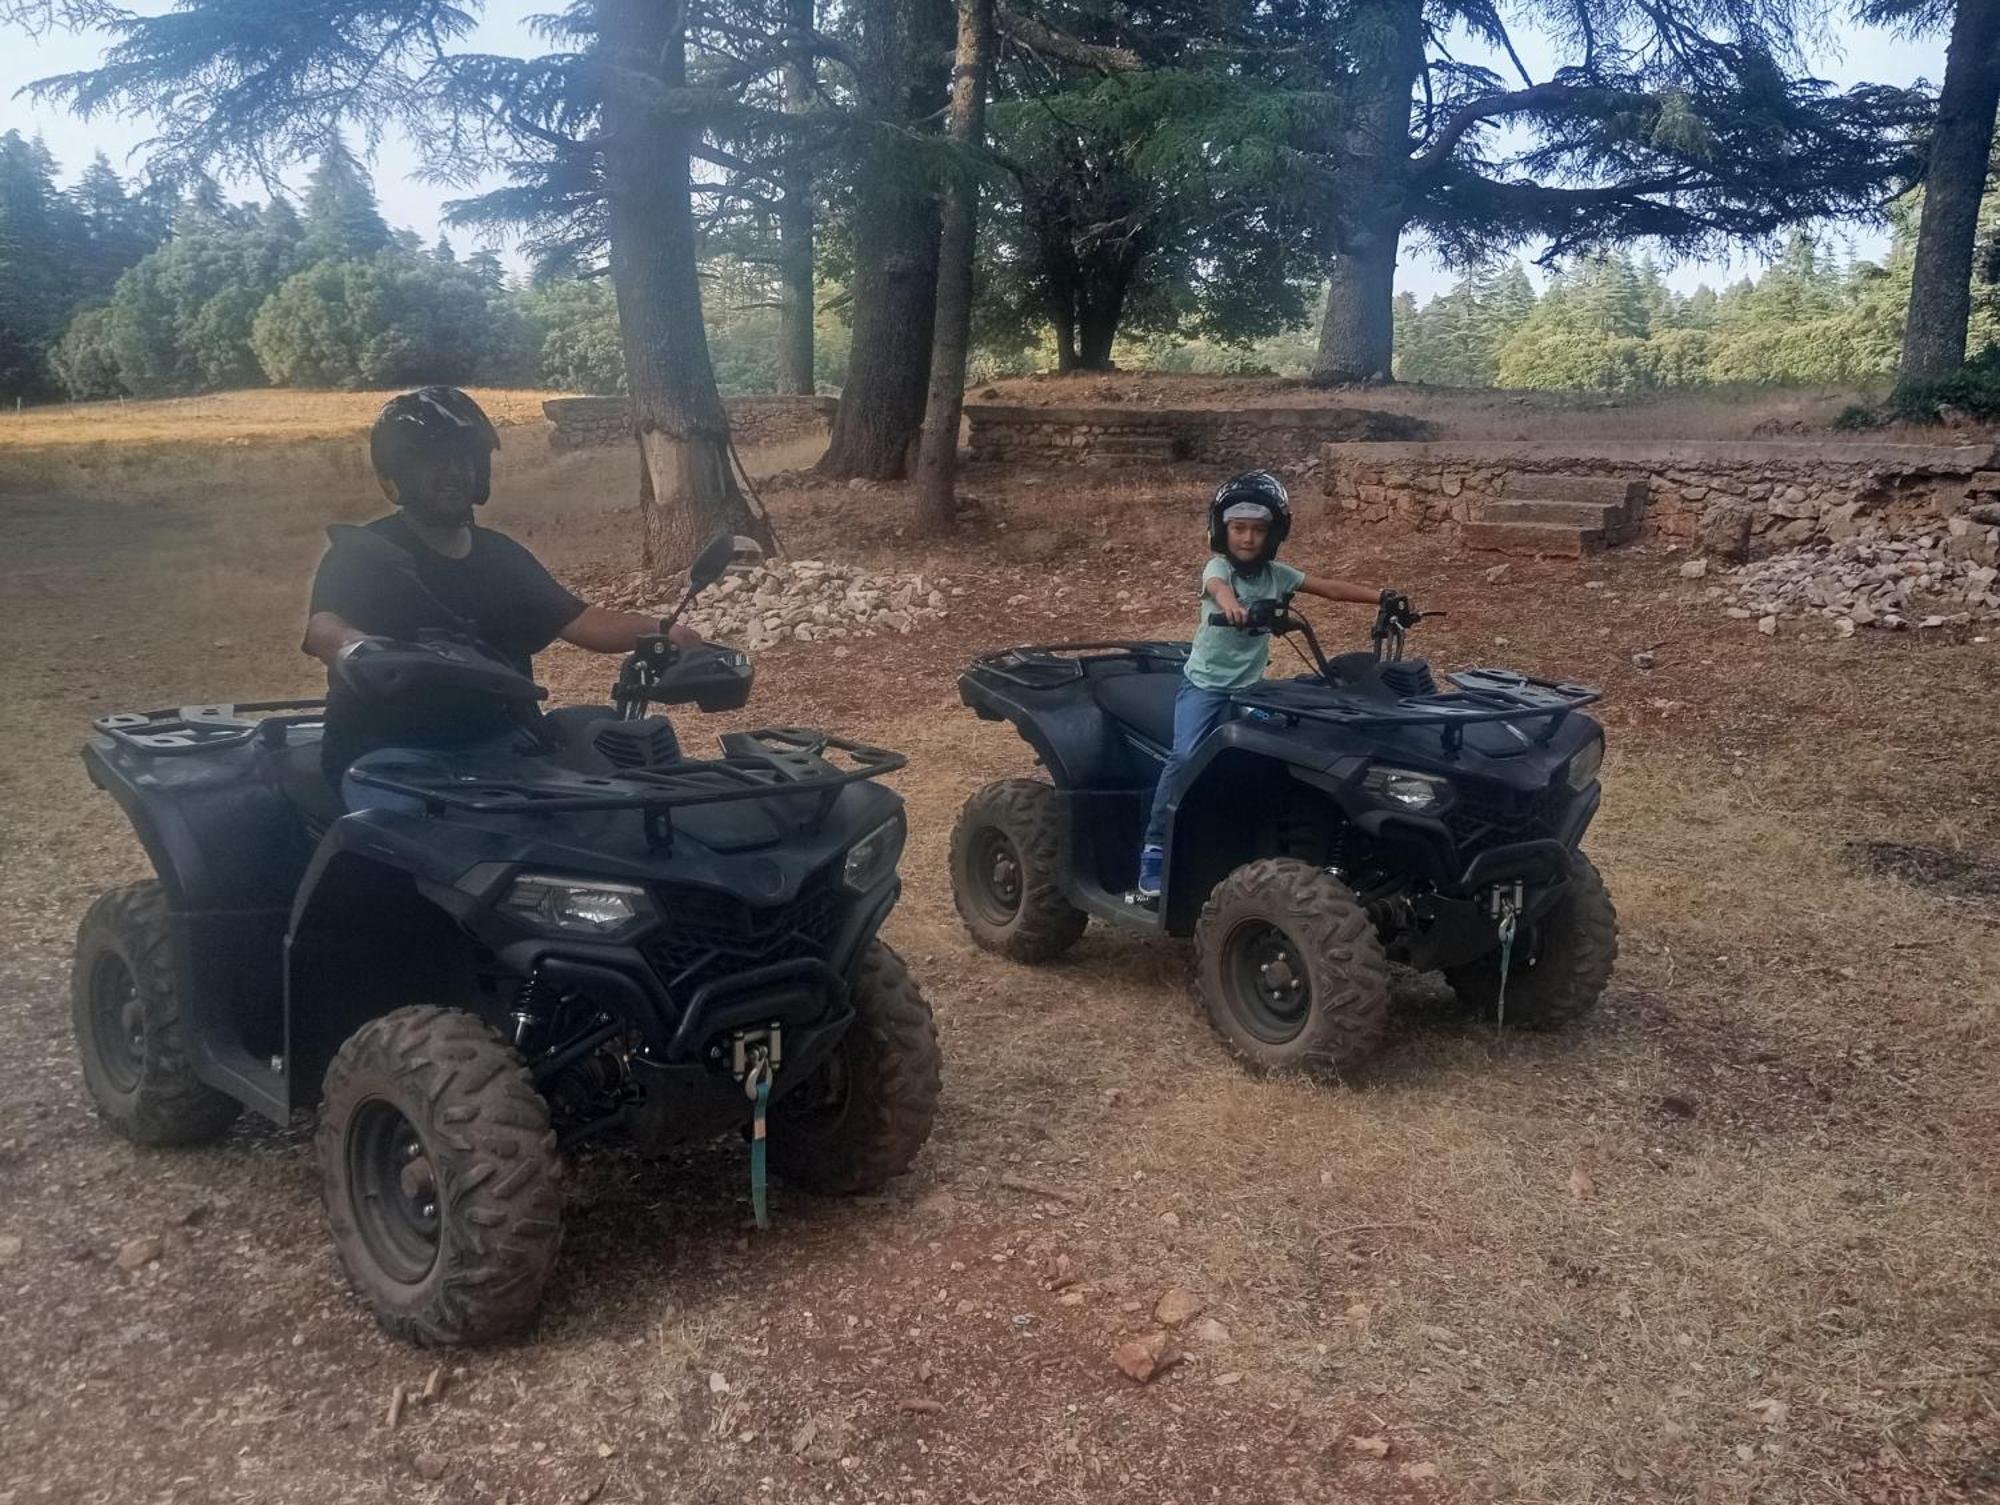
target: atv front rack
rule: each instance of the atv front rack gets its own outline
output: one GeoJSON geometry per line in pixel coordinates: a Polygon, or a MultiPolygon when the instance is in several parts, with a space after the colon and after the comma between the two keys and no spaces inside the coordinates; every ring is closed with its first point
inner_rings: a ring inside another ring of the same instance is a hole
{"type": "MultiPolygon", "coordinates": [[[[1457,752],[1465,727],[1478,723],[1547,720],[1533,740],[1546,743],[1569,712],[1601,699],[1601,691],[1577,683],[1542,679],[1504,670],[1472,669],[1451,672],[1446,677],[1457,689],[1410,697],[1391,703],[1372,702],[1357,696],[1309,706],[1284,698],[1279,681],[1234,693],[1236,704],[1294,722],[1312,721],[1346,727],[1438,727],[1447,754],[1457,752]]],[[[1340,697],[1339,688],[1325,687],[1328,695],[1340,697]]]]}
{"type": "Polygon", "coordinates": [[[811,796],[818,800],[811,824],[823,822],[841,788],[897,771],[907,764],[905,755],[820,731],[790,727],[769,727],[723,735],[724,758],[707,760],[685,760],[657,769],[629,769],[598,777],[552,766],[530,780],[399,768],[395,764],[351,767],[346,775],[357,782],[422,801],[428,813],[456,810],[479,814],[513,816],[633,810],[643,813],[649,845],[672,845],[671,813],[676,809],[746,800],[811,796]],[[845,755],[851,766],[830,764],[828,753],[845,755]]]}
{"type": "Polygon", "coordinates": [[[1145,661],[1148,670],[1180,670],[1190,655],[1191,643],[1168,641],[1093,641],[1020,646],[979,655],[973,661],[973,669],[1026,689],[1050,689],[1087,678],[1087,664],[1125,658],[1145,661]]]}

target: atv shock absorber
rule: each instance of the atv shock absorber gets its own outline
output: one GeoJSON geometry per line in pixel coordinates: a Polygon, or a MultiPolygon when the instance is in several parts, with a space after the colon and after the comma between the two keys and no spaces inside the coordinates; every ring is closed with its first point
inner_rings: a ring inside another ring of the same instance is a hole
{"type": "Polygon", "coordinates": [[[549,1013],[561,1003],[561,996],[558,990],[544,981],[538,972],[530,975],[518,990],[509,1016],[512,1027],[512,1043],[526,1055],[530,1033],[546,1025],[549,1013]]]}

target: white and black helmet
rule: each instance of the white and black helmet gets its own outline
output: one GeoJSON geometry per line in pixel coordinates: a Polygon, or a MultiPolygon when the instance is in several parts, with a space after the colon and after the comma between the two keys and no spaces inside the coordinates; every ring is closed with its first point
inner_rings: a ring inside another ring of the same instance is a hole
{"type": "Polygon", "coordinates": [[[1292,523],[1288,492],[1282,482],[1270,472],[1258,470],[1241,473],[1224,482],[1216,491],[1208,509],[1209,546],[1213,552],[1227,554],[1227,523],[1234,519],[1250,519],[1267,522],[1268,530],[1258,564],[1266,564],[1274,558],[1288,535],[1292,523]]]}

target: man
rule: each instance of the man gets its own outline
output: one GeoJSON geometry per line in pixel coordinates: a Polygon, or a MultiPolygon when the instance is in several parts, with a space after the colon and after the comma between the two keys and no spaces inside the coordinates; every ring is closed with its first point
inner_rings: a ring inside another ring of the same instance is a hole
{"type": "MultiPolygon", "coordinates": [[[[370,456],[377,479],[397,511],[359,528],[336,526],[314,579],[303,651],[327,664],[330,682],[321,764],[350,809],[401,802],[346,776],[355,759],[377,749],[417,750],[459,747],[507,734],[511,725],[499,704],[478,696],[437,696],[419,704],[383,705],[360,696],[342,671],[346,661],[380,639],[415,640],[425,629],[468,633],[523,675],[532,675],[532,656],[558,639],[595,652],[623,655],[663,626],[657,618],[587,604],[567,589],[520,543],[474,523],[474,509],[488,499],[497,432],[479,406],[458,388],[430,386],[394,398],[381,410],[370,433],[370,456]],[[402,552],[385,569],[380,540],[402,552]]],[[[693,629],[676,626],[671,635],[684,646],[700,642],[693,629]]]]}

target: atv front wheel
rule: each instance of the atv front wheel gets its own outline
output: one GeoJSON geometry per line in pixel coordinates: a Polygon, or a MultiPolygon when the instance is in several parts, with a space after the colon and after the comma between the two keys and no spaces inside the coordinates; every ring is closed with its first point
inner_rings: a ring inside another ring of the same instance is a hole
{"type": "Polygon", "coordinates": [[[220,1139],[238,1115],[240,1104],[195,1077],[185,1028],[165,893],[157,880],[144,880],[106,892],[90,908],[79,926],[71,977],[72,1020],[87,1088],[101,1117],[116,1133],[151,1146],[192,1146],[220,1139]]]}
{"type": "MultiPolygon", "coordinates": [[[[1524,922],[1515,940],[1506,985],[1504,1023],[1531,1030],[1551,1030],[1572,1023],[1596,1007],[1611,975],[1618,950],[1617,921],[1611,898],[1593,864],[1580,850],[1570,853],[1568,883],[1553,906],[1533,922],[1524,922]]],[[[1445,969],[1445,977],[1463,1004],[1482,1015],[1493,1015],[1500,1005],[1498,948],[1471,964],[1445,969]]]]}
{"type": "Polygon", "coordinates": [[[369,1022],[348,1039],[327,1070],[315,1146],[329,1228],[348,1278],[389,1334],[420,1345],[462,1344],[495,1338],[524,1325],[534,1314],[561,1242],[562,1171],[548,1109],[520,1056],[483,1022],[460,1009],[406,1007],[369,1022]]]}
{"type": "Polygon", "coordinates": [[[1083,934],[1088,918],[1064,897],[1062,881],[1062,812],[1060,796],[1052,786],[1036,780],[1014,779],[992,782],[974,794],[962,808],[951,837],[951,867],[954,903],[976,944],[1027,964],[1051,960],[1069,949],[1083,934]]]}
{"type": "Polygon", "coordinates": [[[1216,887],[1200,918],[1195,933],[1201,996],[1212,1025],[1241,1060],[1258,1072],[1349,1070],[1375,1051],[1384,1031],[1388,1000],[1387,961],[1374,925],[1347,886],[1321,869],[1293,859],[1265,859],[1238,868],[1216,887]]]}
{"type": "Polygon", "coordinates": [[[940,1092],[940,1051],[931,1010],[897,953],[878,940],[865,951],[852,980],[848,997],[856,1016],[833,1053],[815,1074],[771,1108],[768,1152],[773,1167],[787,1179],[811,1191],[827,1194],[859,1194],[875,1191],[908,1169],[931,1133],[940,1092]]]}

